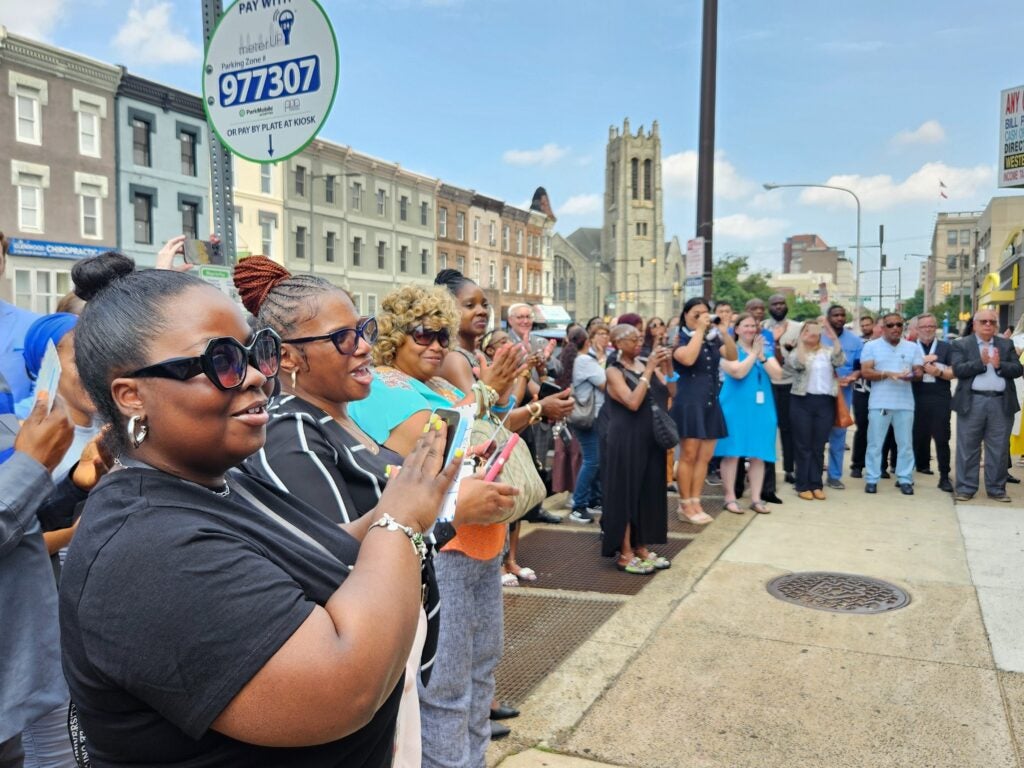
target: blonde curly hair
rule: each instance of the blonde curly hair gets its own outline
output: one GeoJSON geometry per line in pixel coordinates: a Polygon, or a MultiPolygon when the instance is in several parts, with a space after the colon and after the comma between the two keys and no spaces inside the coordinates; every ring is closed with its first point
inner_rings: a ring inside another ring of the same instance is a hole
{"type": "Polygon", "coordinates": [[[404,286],[386,295],[381,302],[376,318],[378,325],[378,337],[373,347],[373,360],[376,365],[388,366],[392,365],[399,349],[405,343],[407,336],[406,330],[422,322],[425,327],[436,328],[447,327],[451,335],[450,344],[454,343],[459,321],[459,314],[454,300],[448,289],[441,287],[426,288],[415,286],[404,286]]]}

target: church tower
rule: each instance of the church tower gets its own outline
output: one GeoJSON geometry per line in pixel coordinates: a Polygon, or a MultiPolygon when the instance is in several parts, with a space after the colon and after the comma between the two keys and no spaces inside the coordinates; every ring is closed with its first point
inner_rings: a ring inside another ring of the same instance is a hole
{"type": "Polygon", "coordinates": [[[665,248],[661,156],[661,145],[657,120],[646,135],[642,126],[633,134],[627,117],[624,121],[621,134],[615,126],[610,127],[606,153],[605,188],[601,250],[604,266],[613,276],[615,308],[609,307],[609,314],[616,315],[634,311],[645,317],[658,315],[665,319],[674,308],[671,278],[665,263],[665,248]]]}

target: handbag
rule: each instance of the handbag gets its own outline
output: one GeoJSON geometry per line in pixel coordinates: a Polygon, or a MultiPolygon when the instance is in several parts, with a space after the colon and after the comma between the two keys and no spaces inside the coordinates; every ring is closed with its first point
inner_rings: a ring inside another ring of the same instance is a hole
{"type": "MultiPolygon", "coordinates": [[[[516,487],[520,492],[514,499],[514,505],[500,522],[505,523],[512,523],[522,518],[533,508],[542,502],[546,496],[546,488],[538,471],[529,447],[521,439],[514,447],[503,468],[499,478],[500,482],[516,487]]],[[[470,445],[477,445],[493,438],[499,446],[503,445],[512,435],[504,426],[490,418],[478,418],[473,421],[470,445]]]]}
{"type": "Polygon", "coordinates": [[[591,429],[595,418],[595,413],[596,397],[593,386],[591,386],[590,397],[583,399],[577,397],[574,390],[573,397],[574,402],[572,411],[566,420],[571,426],[584,429],[591,429]]]}
{"type": "Polygon", "coordinates": [[[836,397],[835,408],[835,416],[833,426],[837,428],[847,428],[851,426],[855,423],[855,419],[851,414],[846,402],[841,386],[836,397]]]}
{"type": "MultiPolygon", "coordinates": [[[[652,430],[655,444],[660,448],[667,451],[676,447],[679,442],[678,428],[673,418],[659,406],[651,395],[649,388],[645,395],[645,400],[649,405],[652,415],[652,430]]],[[[632,372],[622,368],[623,372],[639,383],[639,378],[632,372]]]]}

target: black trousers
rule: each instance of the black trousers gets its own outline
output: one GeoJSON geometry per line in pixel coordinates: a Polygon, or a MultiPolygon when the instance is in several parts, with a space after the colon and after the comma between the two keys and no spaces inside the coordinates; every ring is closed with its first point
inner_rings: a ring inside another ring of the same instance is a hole
{"type": "Polygon", "coordinates": [[[951,398],[922,397],[915,401],[915,412],[913,430],[913,449],[917,469],[930,469],[931,443],[934,439],[938,469],[941,476],[950,475],[951,463],[950,441],[951,437],[951,398]]]}
{"type": "Polygon", "coordinates": [[[794,488],[799,492],[823,489],[824,452],[835,418],[835,398],[828,395],[817,395],[809,394],[801,396],[791,394],[790,405],[791,428],[794,442],[796,483],[794,488]]]}
{"type": "Polygon", "coordinates": [[[792,385],[788,384],[771,384],[774,397],[780,439],[782,450],[784,472],[794,472],[794,445],[790,414],[790,404],[792,385]]]}
{"type": "Polygon", "coordinates": [[[868,413],[869,392],[862,392],[854,388],[852,402],[856,428],[852,449],[851,469],[863,469],[865,465],[869,414],[868,413]]]}

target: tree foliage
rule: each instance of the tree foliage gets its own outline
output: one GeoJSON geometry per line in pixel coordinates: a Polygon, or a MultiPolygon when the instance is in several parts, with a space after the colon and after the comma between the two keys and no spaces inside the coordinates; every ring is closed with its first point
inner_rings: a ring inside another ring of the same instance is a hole
{"type": "Polygon", "coordinates": [[[766,301],[773,291],[767,283],[768,273],[760,271],[748,273],[741,277],[748,267],[748,260],[746,256],[726,255],[713,265],[713,302],[729,302],[735,310],[740,311],[750,299],[756,298],[766,301]]]}
{"type": "Polygon", "coordinates": [[[790,295],[787,298],[787,304],[789,308],[788,318],[799,321],[819,318],[822,314],[820,303],[790,295]]]}
{"type": "Polygon", "coordinates": [[[916,291],[913,297],[904,301],[903,306],[903,315],[908,318],[914,317],[924,312],[924,289],[919,287],[916,291]]]}

